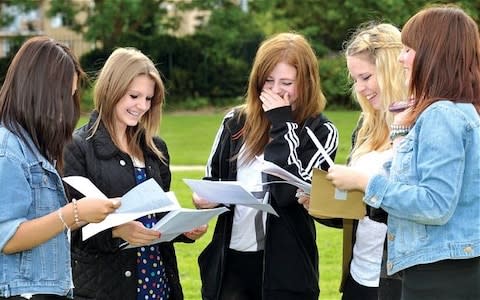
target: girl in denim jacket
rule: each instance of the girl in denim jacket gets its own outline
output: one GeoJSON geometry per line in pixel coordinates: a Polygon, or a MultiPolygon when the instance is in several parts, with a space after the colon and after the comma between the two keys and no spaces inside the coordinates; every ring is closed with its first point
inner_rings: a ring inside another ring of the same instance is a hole
{"type": "Polygon", "coordinates": [[[404,46],[399,59],[405,70],[410,93],[416,101],[412,108],[396,116],[390,134],[396,153],[392,162],[388,165],[389,176],[369,176],[360,171],[341,166],[330,167],[328,178],[340,189],[365,191],[364,201],[370,206],[383,208],[388,214],[388,250],[387,273],[392,274],[399,272],[403,274],[402,299],[480,299],[480,257],[480,116],[480,41],[477,23],[457,6],[436,6],[422,10],[408,20],[402,31],[402,42],[404,46]]]}
{"type": "Polygon", "coordinates": [[[0,181],[2,185],[0,196],[0,299],[64,299],[72,295],[72,282],[68,233],[68,229],[76,229],[86,222],[100,222],[120,205],[119,200],[83,199],[68,204],[58,170],[62,167],[62,157],[63,147],[70,138],[79,116],[79,96],[77,92],[77,85],[83,72],[78,62],[68,47],[46,37],[36,37],[25,42],[13,59],[0,92],[0,181]]]}

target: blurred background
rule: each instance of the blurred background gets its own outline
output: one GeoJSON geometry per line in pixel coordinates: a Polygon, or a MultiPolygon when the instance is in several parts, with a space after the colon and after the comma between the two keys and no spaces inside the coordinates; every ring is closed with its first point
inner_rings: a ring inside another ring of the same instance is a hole
{"type": "MultiPolygon", "coordinates": [[[[128,46],[139,48],[157,64],[164,77],[168,92],[166,110],[196,110],[208,107],[224,107],[241,103],[253,57],[260,42],[267,36],[284,31],[294,31],[304,34],[312,44],[320,61],[320,72],[323,89],[328,101],[329,109],[357,109],[350,96],[349,85],[341,46],[357,26],[368,21],[389,22],[399,27],[420,8],[433,3],[448,3],[448,1],[392,0],[212,0],[0,0],[0,81],[2,82],[8,64],[23,40],[33,35],[47,35],[69,45],[81,60],[82,65],[92,78],[115,47],[128,46]]],[[[480,9],[480,1],[455,1],[477,20],[480,9]]],[[[81,107],[85,113],[92,108],[90,86],[86,86],[81,107]]]]}

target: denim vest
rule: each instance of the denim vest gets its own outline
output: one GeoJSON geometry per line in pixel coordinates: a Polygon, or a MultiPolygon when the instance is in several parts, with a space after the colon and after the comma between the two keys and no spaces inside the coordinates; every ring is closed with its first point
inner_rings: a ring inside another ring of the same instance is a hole
{"type": "Polygon", "coordinates": [[[419,117],[408,135],[401,141],[391,164],[389,177],[375,176],[368,183],[364,200],[370,206],[383,208],[388,214],[388,231],[387,235],[388,249],[387,271],[389,275],[414,265],[431,263],[447,259],[466,259],[480,256],[480,118],[472,104],[456,104],[450,101],[438,101],[428,107],[419,117]]]}
{"type": "MultiPolygon", "coordinates": [[[[0,180],[2,189],[0,193],[0,249],[4,248],[9,239],[13,236],[21,223],[30,220],[41,217],[55,211],[67,203],[61,179],[53,165],[40,154],[30,139],[26,143],[0,124],[0,180]]],[[[0,251],[0,297],[8,297],[27,293],[36,294],[72,295],[72,281],[70,259],[70,248],[66,229],[65,231],[46,242],[34,248],[8,255],[0,251]]]]}

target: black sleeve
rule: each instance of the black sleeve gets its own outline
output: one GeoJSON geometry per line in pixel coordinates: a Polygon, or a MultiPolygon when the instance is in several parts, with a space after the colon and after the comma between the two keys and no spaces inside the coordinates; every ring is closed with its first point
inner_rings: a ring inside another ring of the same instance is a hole
{"type": "MultiPolygon", "coordinates": [[[[112,230],[110,229],[105,230],[95,235],[84,241],[82,241],[82,229],[78,229],[71,232],[71,242],[73,246],[89,252],[104,252],[111,253],[119,250],[119,245],[124,241],[121,239],[112,237],[112,230]]],[[[79,135],[74,134],[72,142],[65,147],[64,154],[64,176],[81,176],[89,178],[87,170],[85,142],[83,138],[79,135]]],[[[84,197],[83,195],[67,184],[65,184],[66,192],[70,202],[72,198],[79,199],[84,197]]]]}
{"type": "MultiPolygon", "coordinates": [[[[288,106],[278,108],[271,110],[266,113],[272,125],[270,131],[270,141],[265,148],[264,159],[273,163],[288,171],[292,174],[307,182],[311,183],[313,172],[313,168],[320,168],[328,171],[328,164],[320,151],[310,139],[305,128],[300,128],[298,124],[293,121],[291,108],[288,106]]],[[[309,122],[313,125],[311,129],[332,160],[334,160],[338,145],[338,132],[335,126],[325,118],[323,122],[309,122]]],[[[297,188],[293,186],[285,184],[271,184],[270,191],[277,202],[278,206],[287,206],[294,203],[298,205],[295,193],[297,188]]],[[[275,177],[270,180],[278,180],[275,177]]],[[[323,119],[321,115],[317,117],[323,119]]]]}

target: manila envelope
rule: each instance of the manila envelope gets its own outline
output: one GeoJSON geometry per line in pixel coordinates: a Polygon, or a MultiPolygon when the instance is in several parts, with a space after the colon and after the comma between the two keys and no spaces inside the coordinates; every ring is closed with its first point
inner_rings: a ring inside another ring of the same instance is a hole
{"type": "Polygon", "coordinates": [[[318,218],[333,218],[356,219],[362,219],[366,214],[366,209],[365,204],[363,201],[364,193],[357,191],[343,191],[336,189],[330,181],[326,179],[327,172],[317,168],[313,169],[312,187],[310,196],[309,213],[311,215],[318,218]]]}

